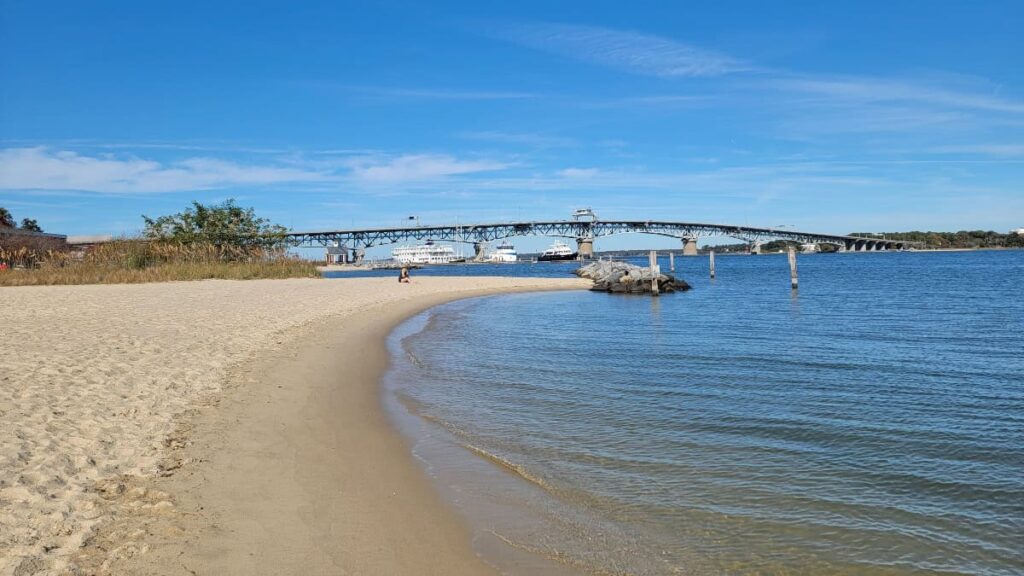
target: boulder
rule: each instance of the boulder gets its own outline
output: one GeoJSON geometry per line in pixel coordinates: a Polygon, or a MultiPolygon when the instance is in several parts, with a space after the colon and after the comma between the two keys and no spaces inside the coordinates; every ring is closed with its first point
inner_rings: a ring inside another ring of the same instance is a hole
{"type": "MultiPolygon", "coordinates": [[[[650,293],[655,275],[649,268],[618,261],[597,261],[575,270],[575,275],[595,281],[591,290],[615,293],[633,293],[637,294],[650,293]]],[[[660,293],[666,293],[691,289],[689,284],[682,280],[670,275],[658,274],[657,279],[660,293]]]]}

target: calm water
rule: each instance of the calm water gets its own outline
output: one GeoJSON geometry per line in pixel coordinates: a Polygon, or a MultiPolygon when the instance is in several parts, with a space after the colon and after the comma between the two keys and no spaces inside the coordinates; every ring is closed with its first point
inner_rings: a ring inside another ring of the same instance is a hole
{"type": "MultiPolygon", "coordinates": [[[[469,516],[485,555],[511,550],[593,573],[675,574],[1024,574],[1024,251],[1004,252],[814,255],[800,258],[800,293],[790,293],[785,256],[719,257],[717,281],[707,280],[706,258],[676,259],[694,290],[657,299],[581,292],[502,296],[450,303],[411,320],[391,337],[396,362],[388,378],[387,396],[420,423],[403,427],[418,438],[417,453],[445,491],[469,516]]],[[[570,266],[491,266],[498,272],[563,275],[570,266]]],[[[506,560],[502,567],[518,573],[542,572],[524,560],[506,560]]]]}

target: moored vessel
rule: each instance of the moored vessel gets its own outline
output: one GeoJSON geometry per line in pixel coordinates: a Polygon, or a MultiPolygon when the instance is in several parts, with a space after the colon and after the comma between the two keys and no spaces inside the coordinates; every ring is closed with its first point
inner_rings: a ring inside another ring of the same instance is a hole
{"type": "Polygon", "coordinates": [[[578,254],[562,241],[556,241],[537,258],[537,262],[554,261],[562,261],[575,260],[578,254]]]}
{"type": "Polygon", "coordinates": [[[489,256],[488,260],[493,263],[515,263],[518,258],[515,247],[507,241],[504,241],[496,247],[494,251],[489,256]]]}
{"type": "Polygon", "coordinates": [[[466,260],[463,256],[455,253],[451,245],[440,245],[428,240],[424,244],[412,246],[400,246],[392,249],[392,258],[397,262],[403,264],[449,264],[466,260]]]}

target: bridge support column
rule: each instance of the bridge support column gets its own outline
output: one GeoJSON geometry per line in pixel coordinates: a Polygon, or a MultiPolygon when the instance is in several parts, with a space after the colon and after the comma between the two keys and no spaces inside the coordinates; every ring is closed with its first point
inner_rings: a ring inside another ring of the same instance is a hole
{"type": "Polygon", "coordinates": [[[577,241],[578,251],[577,249],[578,257],[582,259],[586,258],[588,259],[593,257],[593,238],[578,238],[577,241]]]}
{"type": "Polygon", "coordinates": [[[484,254],[486,243],[482,242],[474,242],[474,261],[482,261],[484,258],[484,254]]]}
{"type": "Polygon", "coordinates": [[[683,245],[683,256],[695,256],[698,254],[697,247],[697,237],[685,237],[682,239],[683,245]]]}
{"type": "Polygon", "coordinates": [[[356,266],[362,265],[365,257],[365,249],[357,248],[352,250],[352,261],[356,266]]]}

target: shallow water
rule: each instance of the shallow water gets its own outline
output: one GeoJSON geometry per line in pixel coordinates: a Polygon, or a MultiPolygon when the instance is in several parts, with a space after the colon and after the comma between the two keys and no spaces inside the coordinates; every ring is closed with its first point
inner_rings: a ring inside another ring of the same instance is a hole
{"type": "MultiPolygon", "coordinates": [[[[391,339],[396,362],[387,379],[387,396],[422,423],[404,429],[418,438],[417,453],[448,494],[469,516],[485,554],[500,554],[502,546],[594,572],[649,574],[882,574],[949,573],[1006,575],[1024,573],[1024,303],[1024,251],[998,252],[811,255],[800,257],[800,291],[790,292],[785,257],[718,257],[716,281],[708,280],[705,258],[676,258],[681,274],[695,289],[659,298],[617,296],[584,292],[510,295],[462,301],[436,308],[402,326],[391,339]]],[[[506,559],[503,568],[520,573],[538,573],[539,567],[506,559]]],[[[566,269],[547,267],[541,274],[562,275],[566,269]]],[[[535,264],[493,268],[538,270],[535,264]]]]}

